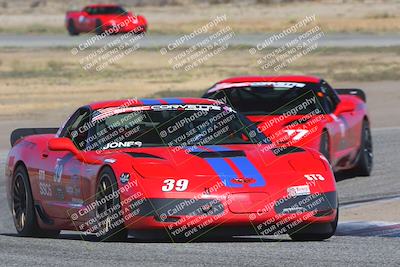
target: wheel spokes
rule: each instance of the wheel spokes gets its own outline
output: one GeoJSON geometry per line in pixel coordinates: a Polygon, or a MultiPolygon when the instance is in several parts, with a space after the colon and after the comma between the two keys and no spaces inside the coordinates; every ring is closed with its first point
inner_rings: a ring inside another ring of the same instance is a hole
{"type": "Polygon", "coordinates": [[[22,230],[26,223],[26,210],[27,206],[26,199],[27,201],[26,195],[26,191],[25,184],[23,180],[23,178],[20,173],[19,175],[17,175],[14,181],[13,190],[13,207],[12,211],[15,223],[17,230],[22,230]]]}
{"type": "Polygon", "coordinates": [[[114,202],[112,198],[114,192],[111,181],[107,175],[104,175],[100,180],[98,187],[98,200],[105,204],[103,204],[98,206],[97,209],[97,215],[101,215],[99,219],[99,223],[102,229],[106,232],[108,232],[112,227],[112,218],[110,217],[111,213],[109,212],[112,207],[114,202]]]}

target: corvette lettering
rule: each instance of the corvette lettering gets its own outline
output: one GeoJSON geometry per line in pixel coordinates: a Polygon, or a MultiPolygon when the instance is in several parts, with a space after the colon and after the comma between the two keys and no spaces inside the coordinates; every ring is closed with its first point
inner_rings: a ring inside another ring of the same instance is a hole
{"type": "Polygon", "coordinates": [[[170,110],[183,110],[202,111],[209,111],[213,110],[218,111],[222,110],[222,108],[221,106],[213,105],[196,105],[186,104],[188,105],[182,104],[176,104],[174,105],[155,105],[151,106],[151,109],[155,111],[170,110]]]}
{"type": "Polygon", "coordinates": [[[125,113],[138,112],[154,110],[152,111],[178,110],[199,111],[204,111],[206,112],[214,110],[215,111],[219,111],[223,110],[228,112],[232,112],[237,113],[230,107],[224,106],[224,107],[216,105],[188,104],[172,104],[170,105],[162,105],[140,106],[119,108],[109,108],[96,110],[96,114],[93,118],[91,124],[85,125],[80,127],[79,131],[82,132],[87,130],[94,125],[94,123],[109,117],[120,114],[125,113]]]}

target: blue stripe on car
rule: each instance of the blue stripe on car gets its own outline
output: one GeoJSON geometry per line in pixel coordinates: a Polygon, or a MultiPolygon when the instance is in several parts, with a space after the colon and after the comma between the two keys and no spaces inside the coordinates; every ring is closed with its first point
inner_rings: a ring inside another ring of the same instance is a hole
{"type": "Polygon", "coordinates": [[[161,100],[165,100],[164,101],[168,103],[166,104],[184,104],[184,101],[182,99],[174,98],[164,98],[161,100]]]}
{"type": "Polygon", "coordinates": [[[205,147],[205,148],[214,152],[229,151],[231,150],[227,148],[220,145],[208,145],[203,147],[205,147]]]}
{"type": "Polygon", "coordinates": [[[252,163],[245,157],[232,157],[230,159],[246,178],[252,178],[256,180],[256,182],[252,184],[250,184],[250,187],[261,187],[265,186],[266,182],[265,182],[264,178],[252,163]]]}
{"type": "Polygon", "coordinates": [[[159,100],[155,99],[140,99],[140,100],[143,104],[144,105],[154,105],[161,104],[161,102],[159,100]]]}
{"type": "MultiPolygon", "coordinates": [[[[232,183],[232,179],[238,178],[238,176],[228,163],[222,158],[204,158],[210,165],[218,175],[222,182],[228,187],[232,187],[237,188],[243,185],[232,183]]],[[[233,163],[240,171],[246,178],[251,178],[257,181],[249,186],[251,187],[262,187],[266,185],[265,179],[253,164],[245,157],[228,157],[233,163]]],[[[222,146],[214,145],[208,145],[203,147],[214,152],[230,151],[230,149],[222,146]]],[[[194,152],[198,152],[207,151],[204,149],[199,147],[191,151],[194,152]]]]}
{"type": "Polygon", "coordinates": [[[233,183],[232,180],[233,179],[237,177],[237,175],[235,172],[224,159],[220,158],[208,158],[204,159],[206,160],[218,175],[221,180],[224,184],[225,186],[229,187],[238,188],[242,187],[242,185],[233,183]]]}

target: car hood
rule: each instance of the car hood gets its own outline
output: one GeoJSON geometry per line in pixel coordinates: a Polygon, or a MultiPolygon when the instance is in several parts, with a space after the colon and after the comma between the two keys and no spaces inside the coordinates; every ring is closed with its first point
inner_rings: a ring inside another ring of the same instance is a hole
{"type": "Polygon", "coordinates": [[[224,180],[240,177],[254,179],[261,179],[273,173],[284,173],[296,171],[296,166],[290,161],[295,161],[299,158],[298,155],[302,154],[301,160],[307,161],[315,160],[312,154],[302,149],[294,151],[284,150],[275,153],[266,145],[222,145],[220,146],[206,146],[193,149],[184,149],[177,147],[164,147],[125,149],[114,152],[111,150],[102,153],[116,158],[120,158],[121,163],[129,162],[139,175],[145,178],[184,178],[195,177],[199,178],[210,177],[218,177],[224,180]]]}

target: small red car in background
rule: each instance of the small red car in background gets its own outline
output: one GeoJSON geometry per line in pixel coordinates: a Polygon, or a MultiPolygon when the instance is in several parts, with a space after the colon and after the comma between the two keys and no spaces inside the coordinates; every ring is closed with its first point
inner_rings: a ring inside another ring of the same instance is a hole
{"type": "Polygon", "coordinates": [[[91,5],[87,6],[80,11],[68,11],[66,14],[66,27],[70,35],[78,35],[84,32],[94,32],[97,34],[102,34],[103,32],[107,32],[111,34],[132,32],[139,33],[147,32],[147,21],[143,16],[137,15],[133,15],[133,13],[127,11],[119,5],[105,4],[98,4],[96,5],[91,5]]]}
{"type": "Polygon", "coordinates": [[[321,152],[330,163],[335,172],[344,171],[350,175],[369,176],[371,172],[373,160],[372,139],[370,129],[370,120],[367,112],[366,97],[364,92],[360,89],[333,89],[327,82],[320,78],[309,76],[255,76],[251,77],[240,77],[230,78],[219,82],[209,89],[203,97],[219,100],[225,102],[244,115],[258,126],[259,131],[265,134],[271,141],[277,145],[289,147],[294,146],[313,148],[321,152]]]}

